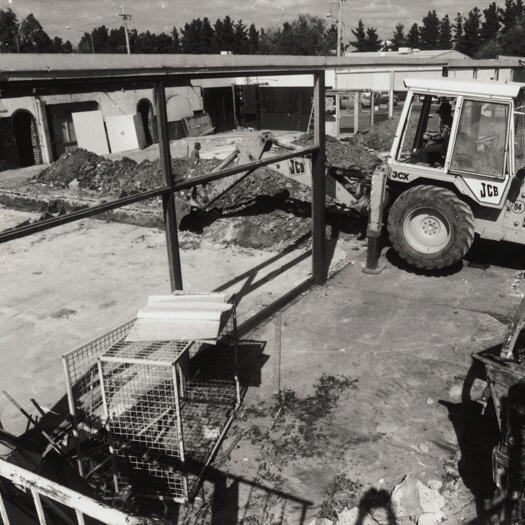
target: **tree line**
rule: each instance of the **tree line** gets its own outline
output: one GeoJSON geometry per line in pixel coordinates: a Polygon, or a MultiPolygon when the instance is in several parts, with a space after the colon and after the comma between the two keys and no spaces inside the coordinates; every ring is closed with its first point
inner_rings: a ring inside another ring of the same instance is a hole
{"type": "Polygon", "coordinates": [[[403,23],[397,23],[390,40],[381,41],[377,35],[377,30],[372,27],[366,28],[361,20],[352,32],[355,39],[348,44],[358,51],[398,50],[401,46],[422,49],[454,49],[474,58],[494,58],[499,55],[508,55],[525,56],[525,7],[522,0],[506,0],[503,7],[498,7],[495,2],[490,3],[486,9],[475,7],[465,16],[458,12],[452,22],[448,14],[440,19],[435,10],[429,11],[420,24],[415,23],[406,31],[403,23]]]}
{"type": "MultiPolygon", "coordinates": [[[[171,32],[156,33],[149,31],[139,32],[135,29],[129,29],[130,48],[133,53],[219,53],[223,51],[239,54],[269,54],[322,55],[329,54],[336,44],[336,30],[333,25],[328,26],[324,20],[318,17],[307,15],[300,15],[292,22],[284,22],[281,28],[257,29],[254,23],[248,26],[241,20],[234,21],[229,15],[212,23],[207,17],[193,19],[181,28],[173,27],[171,32]]],[[[45,31],[34,15],[30,14],[20,22],[12,8],[0,9],[0,52],[17,53],[34,52],[51,53],[123,53],[127,52],[124,27],[112,28],[102,25],[84,33],[75,47],[68,39],[65,43],[60,37],[51,38],[45,31]]]]}
{"type": "MultiPolygon", "coordinates": [[[[170,32],[155,33],[150,31],[139,32],[135,29],[129,29],[130,45],[132,53],[218,53],[222,51],[241,54],[327,55],[335,52],[337,44],[336,27],[320,17],[303,14],[289,22],[285,21],[280,27],[258,28],[253,23],[248,26],[241,20],[233,20],[229,15],[212,23],[207,17],[193,19],[180,28],[174,26],[170,32]]],[[[419,23],[414,23],[407,29],[401,22],[396,25],[390,39],[381,40],[375,27],[366,27],[361,19],[352,31],[353,40],[343,43],[343,49],[358,51],[397,50],[402,47],[425,49],[455,49],[474,58],[493,58],[500,54],[525,56],[525,11],[524,0],[505,0],[504,6],[498,7],[494,1],[484,9],[474,7],[465,17],[459,12],[452,21],[448,14],[440,18],[434,10],[428,12],[419,23]]],[[[20,22],[12,8],[0,9],[0,52],[94,53],[126,53],[125,27],[112,28],[102,25],[84,33],[75,47],[69,40],[64,42],[60,37],[50,37],[32,13],[20,22]]]]}

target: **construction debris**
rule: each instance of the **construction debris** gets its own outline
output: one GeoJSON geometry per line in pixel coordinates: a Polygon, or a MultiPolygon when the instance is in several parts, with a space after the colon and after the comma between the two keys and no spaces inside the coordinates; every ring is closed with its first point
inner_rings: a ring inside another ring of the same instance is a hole
{"type": "MultiPolygon", "coordinates": [[[[374,152],[360,144],[351,142],[343,142],[331,136],[326,136],[326,161],[328,166],[359,170],[365,174],[370,175],[374,172],[376,168],[382,164],[381,160],[374,152]]],[[[307,133],[298,138],[294,143],[301,146],[311,145],[314,142],[312,133],[307,133]]]]}

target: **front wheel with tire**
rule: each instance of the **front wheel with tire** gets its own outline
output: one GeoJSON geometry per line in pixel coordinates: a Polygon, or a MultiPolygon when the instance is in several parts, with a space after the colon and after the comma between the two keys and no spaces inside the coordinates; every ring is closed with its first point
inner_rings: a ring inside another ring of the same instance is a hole
{"type": "Polygon", "coordinates": [[[442,269],[453,265],[461,260],[470,249],[475,236],[474,218],[471,208],[451,191],[440,187],[422,185],[411,188],[400,195],[393,204],[389,212],[388,223],[389,237],[395,251],[412,266],[422,269],[433,270],[442,269]]]}

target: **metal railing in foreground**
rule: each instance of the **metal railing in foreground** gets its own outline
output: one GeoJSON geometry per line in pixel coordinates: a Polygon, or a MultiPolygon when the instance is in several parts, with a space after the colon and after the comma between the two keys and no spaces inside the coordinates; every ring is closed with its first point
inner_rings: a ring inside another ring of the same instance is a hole
{"type": "MultiPolygon", "coordinates": [[[[167,525],[167,521],[132,516],[95,500],[32,472],[7,461],[0,459],[0,482],[6,480],[15,485],[17,489],[30,492],[34,502],[37,518],[40,525],[53,524],[46,519],[45,511],[46,501],[43,497],[70,508],[75,512],[77,525],[85,525],[84,517],[87,516],[95,519],[106,525],[167,525]]],[[[17,525],[16,516],[9,516],[6,502],[9,501],[2,492],[4,487],[0,483],[0,515],[3,525],[17,525]]]]}

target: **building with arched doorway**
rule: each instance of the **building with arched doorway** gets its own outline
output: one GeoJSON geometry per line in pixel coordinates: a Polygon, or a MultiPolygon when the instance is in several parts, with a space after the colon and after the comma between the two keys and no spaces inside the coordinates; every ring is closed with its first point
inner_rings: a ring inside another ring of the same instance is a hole
{"type": "MultiPolygon", "coordinates": [[[[101,112],[102,132],[106,136],[107,123],[112,117],[126,116],[135,117],[144,133],[145,147],[157,142],[155,102],[151,88],[139,90],[101,91],[88,93],[66,94],[0,99],[0,171],[10,169],[52,162],[65,153],[78,147],[78,138],[73,115],[84,112],[101,112]]],[[[168,118],[171,138],[178,138],[185,135],[182,122],[184,118],[198,114],[203,111],[203,105],[200,87],[183,86],[167,88],[168,118]]]]}

